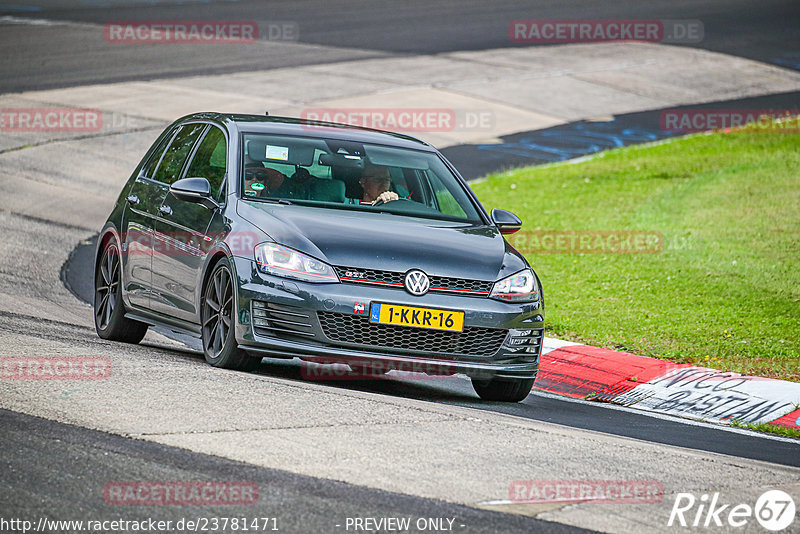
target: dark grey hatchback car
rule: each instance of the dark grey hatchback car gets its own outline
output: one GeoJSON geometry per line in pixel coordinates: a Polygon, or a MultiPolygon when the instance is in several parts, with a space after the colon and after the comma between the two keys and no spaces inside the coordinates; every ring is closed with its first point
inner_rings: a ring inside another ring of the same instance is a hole
{"type": "Polygon", "coordinates": [[[519,402],[528,395],[536,377],[543,338],[544,307],[540,281],[527,262],[502,236],[520,229],[520,219],[498,208],[489,215],[451,164],[436,149],[417,139],[394,133],[280,117],[203,113],[181,118],[168,127],[152,145],[128,181],[101,232],[96,255],[94,304],[96,329],[101,338],[138,343],[152,324],[201,338],[206,360],[213,366],[252,371],[263,357],[294,358],[325,364],[341,363],[376,374],[405,369],[438,375],[467,374],[481,399],[519,402]]]}

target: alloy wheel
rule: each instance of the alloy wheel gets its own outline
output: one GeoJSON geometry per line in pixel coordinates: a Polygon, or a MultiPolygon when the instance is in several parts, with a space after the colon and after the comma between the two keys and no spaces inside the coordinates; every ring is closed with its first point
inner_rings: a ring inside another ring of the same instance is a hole
{"type": "Polygon", "coordinates": [[[232,283],[229,271],[222,266],[215,270],[207,287],[203,305],[203,342],[206,353],[214,359],[218,357],[223,350],[232,324],[233,302],[233,296],[232,283]]]}
{"type": "Polygon", "coordinates": [[[108,328],[113,313],[117,305],[117,292],[120,279],[120,264],[118,251],[116,245],[111,244],[105,248],[99,266],[95,291],[95,312],[97,323],[102,330],[108,328]]]}

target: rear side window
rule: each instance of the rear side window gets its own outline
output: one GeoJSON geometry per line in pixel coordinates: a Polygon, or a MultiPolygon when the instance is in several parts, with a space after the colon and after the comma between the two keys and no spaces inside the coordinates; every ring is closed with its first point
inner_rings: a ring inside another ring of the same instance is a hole
{"type": "Polygon", "coordinates": [[[141,173],[142,176],[152,179],[162,158],[164,152],[170,141],[174,135],[175,131],[174,129],[170,134],[164,137],[159,144],[156,150],[141,173]]]}
{"type": "Polygon", "coordinates": [[[205,124],[191,124],[182,127],[169,146],[166,150],[153,178],[158,181],[167,184],[171,184],[179,178],[180,172],[193,145],[205,127],[205,124]]]}
{"type": "Polygon", "coordinates": [[[219,198],[220,191],[223,187],[224,178],[226,173],[227,145],[224,133],[218,128],[212,126],[201,141],[185,175],[187,177],[204,177],[210,182],[213,198],[219,198]]]}

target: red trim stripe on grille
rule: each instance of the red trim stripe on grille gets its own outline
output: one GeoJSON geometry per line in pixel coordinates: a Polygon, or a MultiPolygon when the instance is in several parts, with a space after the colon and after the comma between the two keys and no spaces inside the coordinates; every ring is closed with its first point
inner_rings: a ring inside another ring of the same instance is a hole
{"type": "MultiPolygon", "coordinates": [[[[341,277],[340,280],[347,282],[360,283],[396,287],[404,287],[404,285],[395,283],[374,281],[359,279],[341,277]]],[[[484,291],[461,289],[442,288],[436,287],[431,287],[428,291],[442,291],[460,293],[469,293],[479,295],[489,295],[489,292],[484,291]]]]}

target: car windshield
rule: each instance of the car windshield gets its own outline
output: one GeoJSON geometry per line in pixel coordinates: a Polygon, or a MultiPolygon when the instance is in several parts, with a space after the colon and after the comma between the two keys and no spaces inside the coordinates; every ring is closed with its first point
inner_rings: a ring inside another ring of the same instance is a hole
{"type": "Polygon", "coordinates": [[[242,169],[240,187],[243,198],[255,201],[279,201],[318,207],[393,213],[392,214],[478,224],[483,222],[476,207],[464,188],[436,153],[332,139],[244,133],[242,145],[242,169]]]}

